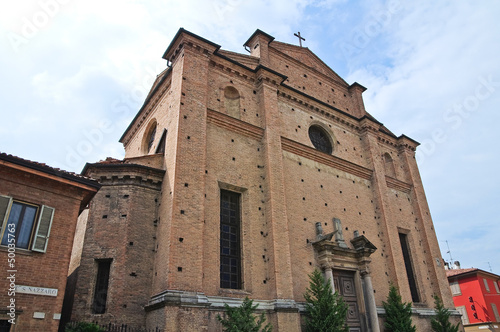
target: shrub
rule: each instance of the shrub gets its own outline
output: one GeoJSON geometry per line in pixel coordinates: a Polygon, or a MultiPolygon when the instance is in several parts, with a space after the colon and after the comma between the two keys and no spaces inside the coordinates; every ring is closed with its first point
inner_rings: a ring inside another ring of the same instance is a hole
{"type": "Polygon", "coordinates": [[[310,280],[309,287],[304,295],[306,302],[306,332],[348,332],[348,327],[346,324],[346,319],[348,306],[343,299],[337,292],[333,293],[330,283],[326,282],[321,272],[317,269],[309,276],[310,280]]]}
{"type": "Polygon", "coordinates": [[[105,330],[95,324],[86,322],[79,322],[73,326],[66,326],[65,331],[66,332],[105,332],[105,330]]]}
{"type": "Polygon", "coordinates": [[[272,327],[269,323],[261,330],[262,326],[266,320],[264,313],[261,314],[257,322],[254,313],[259,304],[253,305],[253,300],[249,300],[247,296],[240,307],[232,308],[225,304],[226,314],[227,318],[223,318],[219,315],[217,315],[217,319],[221,322],[226,332],[272,332],[272,327]]]}
{"type": "Polygon", "coordinates": [[[383,306],[385,310],[386,314],[385,329],[386,332],[416,332],[416,327],[412,325],[411,312],[411,303],[403,303],[401,297],[398,293],[397,288],[391,284],[387,302],[383,302],[383,306]]]}
{"type": "Polygon", "coordinates": [[[445,308],[441,299],[436,295],[434,295],[435,307],[437,313],[436,317],[431,320],[431,326],[433,331],[438,332],[458,332],[459,324],[453,325],[449,322],[450,314],[449,310],[445,308]]]}

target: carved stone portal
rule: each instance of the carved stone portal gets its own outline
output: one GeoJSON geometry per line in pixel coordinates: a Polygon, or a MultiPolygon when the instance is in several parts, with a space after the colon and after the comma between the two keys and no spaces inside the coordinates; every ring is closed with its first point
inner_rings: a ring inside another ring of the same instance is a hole
{"type": "Polygon", "coordinates": [[[323,236],[322,226],[317,226],[317,240],[312,243],[317,255],[318,262],[332,286],[333,290],[337,289],[341,295],[346,291],[344,297],[348,295],[351,315],[349,325],[356,331],[371,331],[378,332],[380,331],[369,267],[371,261],[370,256],[377,248],[363,235],[358,235],[350,241],[353,248],[349,248],[343,237],[340,219],[334,218],[334,232],[323,236]],[[339,284],[340,280],[338,276],[342,276],[342,284],[339,284]],[[359,325],[355,319],[355,316],[359,317],[359,325]],[[335,237],[334,241],[332,241],[333,234],[335,237]]]}

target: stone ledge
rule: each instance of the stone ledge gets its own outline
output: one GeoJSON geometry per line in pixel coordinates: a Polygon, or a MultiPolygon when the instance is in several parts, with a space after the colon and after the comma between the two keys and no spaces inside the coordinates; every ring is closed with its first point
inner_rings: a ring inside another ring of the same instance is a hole
{"type": "MultiPolygon", "coordinates": [[[[436,315],[436,311],[432,308],[418,308],[412,307],[412,313],[413,315],[424,316],[434,316],[436,315]]],[[[380,316],[384,316],[386,315],[385,311],[383,307],[377,307],[377,314],[380,316]]],[[[451,316],[461,316],[461,315],[457,310],[453,309],[449,309],[451,316]]]]}
{"type": "MultiPolygon", "coordinates": [[[[223,310],[226,303],[229,307],[237,307],[241,305],[244,299],[243,298],[239,298],[216,296],[207,296],[203,293],[197,292],[192,292],[173,290],[167,290],[152,297],[149,302],[145,307],[145,311],[151,311],[159,309],[166,306],[193,307],[202,307],[211,310],[223,310]]],[[[253,300],[253,303],[258,305],[257,311],[299,312],[303,312],[305,309],[305,305],[290,299],[275,299],[271,300],[253,300]]]]}

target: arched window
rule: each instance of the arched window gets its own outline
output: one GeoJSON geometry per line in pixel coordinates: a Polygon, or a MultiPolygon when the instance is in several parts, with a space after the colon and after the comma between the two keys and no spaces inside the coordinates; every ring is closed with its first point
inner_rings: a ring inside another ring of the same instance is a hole
{"type": "Polygon", "coordinates": [[[316,125],[312,125],[309,129],[309,137],[314,147],[318,150],[325,153],[330,154],[332,153],[332,145],[330,137],[326,131],[322,128],[321,127],[316,125]]]}
{"type": "Polygon", "coordinates": [[[389,153],[384,153],[383,157],[384,159],[385,171],[386,175],[396,178],[395,169],[394,163],[392,158],[389,153]]]}
{"type": "Polygon", "coordinates": [[[152,129],[152,130],[149,136],[148,147],[148,153],[151,149],[152,145],[153,145],[156,133],[156,124],[152,129]]]}
{"type": "Polygon", "coordinates": [[[155,140],[157,125],[156,120],[154,120],[150,122],[150,123],[147,130],[146,130],[143,138],[142,149],[145,154],[149,153],[153,146],[155,140]]]}
{"type": "Polygon", "coordinates": [[[239,119],[240,117],[240,95],[237,89],[231,86],[227,86],[224,90],[224,100],[225,104],[224,104],[227,114],[231,116],[239,119]]]}

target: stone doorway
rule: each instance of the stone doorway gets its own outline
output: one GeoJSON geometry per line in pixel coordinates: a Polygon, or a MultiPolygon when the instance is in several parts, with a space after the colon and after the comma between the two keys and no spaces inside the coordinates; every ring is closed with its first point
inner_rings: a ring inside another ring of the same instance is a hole
{"type": "Polygon", "coordinates": [[[351,271],[333,270],[333,278],[335,289],[344,299],[348,306],[347,317],[346,321],[349,327],[349,332],[363,332],[361,321],[361,317],[360,313],[358,300],[358,296],[355,284],[355,273],[351,271]]]}
{"type": "Polygon", "coordinates": [[[318,264],[324,272],[326,278],[331,284],[333,289],[338,291],[340,295],[344,297],[348,305],[347,322],[350,332],[380,332],[378,317],[370,274],[369,265],[371,261],[370,256],[377,249],[364,235],[360,235],[357,231],[353,232],[355,237],[349,241],[353,248],[349,248],[342,235],[340,219],[334,218],[334,227],[335,231],[327,234],[323,234],[320,222],[316,223],[316,239],[313,244],[318,264]],[[332,240],[334,235],[336,240],[332,240]]]}

